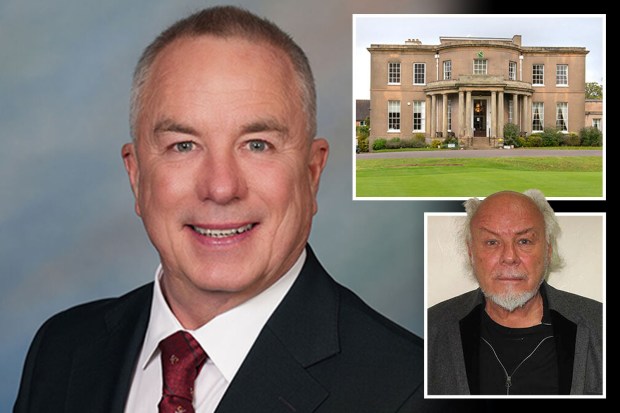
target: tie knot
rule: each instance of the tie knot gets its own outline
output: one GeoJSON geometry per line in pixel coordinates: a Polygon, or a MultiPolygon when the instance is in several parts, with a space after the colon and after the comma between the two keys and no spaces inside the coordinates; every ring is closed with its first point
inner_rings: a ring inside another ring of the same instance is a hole
{"type": "MultiPolygon", "coordinates": [[[[206,360],[207,355],[192,335],[184,331],[179,331],[162,340],[159,344],[161,355],[163,378],[163,399],[172,399],[176,404],[189,402],[190,409],[193,396],[193,388],[195,380],[203,365],[206,360]]],[[[178,411],[182,410],[174,409],[178,411]]]]}

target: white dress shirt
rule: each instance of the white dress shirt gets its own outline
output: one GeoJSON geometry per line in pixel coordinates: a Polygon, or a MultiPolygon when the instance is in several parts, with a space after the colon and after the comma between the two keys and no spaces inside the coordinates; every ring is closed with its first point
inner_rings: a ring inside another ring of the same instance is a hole
{"type": "Polygon", "coordinates": [[[150,317],[142,349],[138,359],[125,409],[125,413],[155,413],[162,394],[162,377],[159,342],[179,330],[189,331],[209,356],[195,381],[194,406],[197,413],[213,413],[266,322],[289,290],[299,274],[306,258],[305,249],[296,262],[286,274],[265,291],[236,307],[216,317],[195,331],[184,329],[170,309],[164,298],[160,285],[162,273],[161,265],[157,267],[150,317]]]}

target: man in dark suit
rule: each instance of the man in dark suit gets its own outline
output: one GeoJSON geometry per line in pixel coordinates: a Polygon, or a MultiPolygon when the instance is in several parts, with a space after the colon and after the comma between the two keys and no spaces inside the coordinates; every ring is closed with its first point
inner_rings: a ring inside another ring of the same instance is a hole
{"type": "Polygon", "coordinates": [[[230,7],[206,9],[174,24],[145,49],[134,74],[131,108],[132,143],[124,145],[122,154],[136,202],[134,207],[161,259],[153,282],[121,297],[81,305],[54,316],[40,328],[29,351],[14,412],[150,412],[157,411],[196,412],[411,412],[422,405],[422,340],[369,309],[355,294],[335,282],[323,269],[307,245],[321,173],[327,161],[328,143],[316,135],[316,98],[311,70],[304,52],[276,26],[245,11],[230,7]],[[189,356],[177,356],[180,343],[170,339],[177,336],[189,356]],[[175,370],[189,358],[196,364],[184,370],[175,370]],[[177,392],[174,382],[182,383],[188,395],[177,392]]]}

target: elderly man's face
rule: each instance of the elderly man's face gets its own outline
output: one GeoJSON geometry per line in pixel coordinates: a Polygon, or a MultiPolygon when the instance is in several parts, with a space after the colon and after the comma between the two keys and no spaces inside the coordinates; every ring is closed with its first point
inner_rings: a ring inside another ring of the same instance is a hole
{"type": "Polygon", "coordinates": [[[471,222],[471,243],[469,247],[470,260],[476,277],[481,288],[487,296],[495,297],[497,301],[519,306],[524,304],[524,298],[533,295],[537,290],[546,272],[546,268],[551,251],[545,239],[545,231],[544,218],[532,201],[524,195],[506,192],[493,195],[483,201],[471,222]]]}
{"type": "Polygon", "coordinates": [[[320,175],[326,161],[328,148],[326,141],[321,139],[310,141],[306,134],[306,120],[296,86],[297,79],[289,60],[283,52],[266,44],[250,42],[239,38],[202,37],[178,39],[163,50],[155,61],[142,100],[144,104],[137,123],[138,145],[127,144],[123,152],[136,200],[136,211],[142,218],[150,239],[160,254],[165,276],[186,289],[228,293],[249,298],[269,286],[290,268],[303,249],[309,235],[312,217],[317,210],[316,199],[320,175]]]}

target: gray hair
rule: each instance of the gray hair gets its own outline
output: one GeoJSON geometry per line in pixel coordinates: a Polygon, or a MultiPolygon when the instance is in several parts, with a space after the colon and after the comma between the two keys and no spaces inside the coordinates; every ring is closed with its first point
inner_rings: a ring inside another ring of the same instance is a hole
{"type": "Polygon", "coordinates": [[[257,16],[246,10],[231,6],[219,6],[202,10],[178,21],[160,34],[143,52],[134,71],[130,102],[130,132],[133,140],[136,141],[137,119],[142,108],[143,88],[151,73],[152,65],[159,53],[168,45],[177,39],[197,37],[207,35],[223,38],[239,37],[252,42],[264,42],[283,51],[289,58],[297,75],[297,87],[306,117],[306,132],[311,140],[316,134],[316,93],[313,75],[306,55],[290,36],[273,23],[257,16]]]}
{"type": "MultiPolygon", "coordinates": [[[[552,255],[549,260],[547,269],[547,273],[558,271],[564,266],[564,258],[559,254],[557,240],[561,235],[561,229],[554,211],[542,192],[537,189],[529,189],[522,193],[529,198],[536,206],[542,215],[544,220],[545,228],[545,236],[547,244],[552,246],[552,255]]],[[[467,216],[460,232],[461,244],[464,248],[471,243],[471,222],[475,215],[479,207],[483,201],[477,198],[471,198],[463,203],[467,216]]]]}

